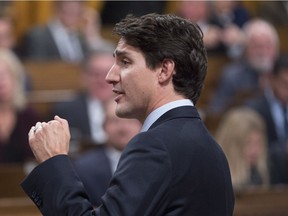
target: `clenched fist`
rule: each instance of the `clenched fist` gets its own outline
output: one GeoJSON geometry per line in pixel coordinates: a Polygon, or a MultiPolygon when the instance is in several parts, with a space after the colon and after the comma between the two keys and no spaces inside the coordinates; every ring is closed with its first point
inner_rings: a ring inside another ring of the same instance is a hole
{"type": "Polygon", "coordinates": [[[68,154],[69,149],[70,137],[71,137],[67,120],[61,118],[57,116],[55,116],[54,120],[47,122],[38,123],[30,129],[29,134],[29,143],[32,151],[36,159],[39,163],[43,162],[52,157],[57,155],[64,154],[68,154]]]}

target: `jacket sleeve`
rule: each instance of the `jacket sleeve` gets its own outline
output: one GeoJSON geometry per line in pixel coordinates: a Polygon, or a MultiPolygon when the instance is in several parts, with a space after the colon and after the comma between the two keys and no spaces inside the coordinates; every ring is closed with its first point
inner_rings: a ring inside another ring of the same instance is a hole
{"type": "Polygon", "coordinates": [[[74,169],[70,159],[65,155],[60,155],[49,159],[36,167],[23,182],[22,186],[24,190],[41,211],[44,216],[66,215],[71,216],[89,216],[87,215],[115,216],[162,215],[167,202],[170,182],[171,178],[171,166],[166,149],[155,139],[139,139],[137,135],[136,139],[128,144],[120,160],[119,165],[108,189],[102,199],[102,205],[95,210],[88,199],[83,185],[74,169]]]}
{"type": "Polygon", "coordinates": [[[87,216],[94,215],[99,215],[99,210],[95,210],[89,201],[82,183],[73,168],[70,159],[65,155],[59,155],[49,159],[37,166],[21,184],[22,188],[39,209],[44,216],[67,215],[79,215],[87,216]]]}

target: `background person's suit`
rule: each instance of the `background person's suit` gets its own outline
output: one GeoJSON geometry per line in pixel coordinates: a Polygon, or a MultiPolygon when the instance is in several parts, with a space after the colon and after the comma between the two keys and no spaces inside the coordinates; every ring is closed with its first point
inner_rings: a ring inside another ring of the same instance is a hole
{"type": "Polygon", "coordinates": [[[268,140],[269,148],[272,148],[272,145],[275,145],[278,140],[279,139],[277,134],[275,125],[271,112],[270,106],[268,101],[264,94],[263,94],[259,97],[253,98],[249,100],[248,99],[247,105],[259,113],[262,117],[265,122],[266,127],[266,131],[268,140]]]}
{"type": "Polygon", "coordinates": [[[268,155],[270,178],[270,184],[279,184],[288,183],[288,176],[286,173],[285,154],[282,148],[281,138],[278,135],[276,129],[277,128],[273,119],[269,102],[267,97],[263,94],[258,97],[248,100],[247,105],[253,109],[261,115],[265,123],[268,145],[268,155]]]}
{"type": "Polygon", "coordinates": [[[58,115],[62,118],[66,118],[69,123],[69,126],[71,130],[72,128],[71,134],[74,131],[84,138],[91,137],[91,128],[89,122],[87,99],[88,95],[84,93],[81,93],[74,99],[70,101],[57,103],[52,109],[51,113],[51,117],[54,117],[54,115],[58,115]]]}
{"type": "MultiPolygon", "coordinates": [[[[48,26],[49,25],[45,25],[43,26],[38,26],[31,29],[23,38],[20,46],[19,51],[21,58],[29,60],[63,60],[60,53],[59,49],[52,35],[51,30],[48,26]]],[[[79,37],[78,38],[81,46],[82,52],[83,52],[85,56],[87,52],[87,45],[83,37],[79,35],[79,37]]]]}
{"type": "Polygon", "coordinates": [[[147,132],[143,132],[134,137],[127,145],[122,155],[117,169],[110,185],[102,200],[103,206],[94,213],[90,202],[85,194],[83,186],[74,170],[68,157],[64,155],[59,155],[49,159],[37,167],[22,184],[24,190],[39,208],[44,215],[99,215],[148,216],[178,215],[185,216],[198,215],[213,216],[217,215],[226,216],[233,216],[234,197],[228,164],[225,156],[219,146],[210,135],[200,119],[195,107],[185,106],[170,110],[160,117],[147,132]],[[44,179],[46,181],[38,181],[44,179]]]}
{"type": "Polygon", "coordinates": [[[106,152],[105,148],[98,149],[92,150],[80,156],[80,158],[77,158],[74,163],[75,168],[79,176],[85,187],[88,196],[93,206],[99,206],[101,203],[101,198],[107,190],[110,181],[112,177],[112,171],[110,162],[106,152]]]}

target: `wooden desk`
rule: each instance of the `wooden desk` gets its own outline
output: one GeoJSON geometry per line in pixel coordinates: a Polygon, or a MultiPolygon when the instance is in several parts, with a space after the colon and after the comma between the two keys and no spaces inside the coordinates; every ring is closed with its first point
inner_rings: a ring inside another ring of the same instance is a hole
{"type": "Polygon", "coordinates": [[[288,186],[284,187],[274,187],[263,189],[259,189],[243,191],[240,193],[236,194],[235,207],[234,212],[234,216],[288,216],[288,186]]]}
{"type": "Polygon", "coordinates": [[[23,166],[18,164],[9,164],[5,165],[0,165],[0,198],[25,197],[25,194],[20,185],[24,178],[25,178],[25,174],[23,166]]]}
{"type": "Polygon", "coordinates": [[[40,216],[42,215],[38,209],[31,200],[27,197],[15,197],[13,198],[0,198],[0,215],[3,216],[40,216]]]}

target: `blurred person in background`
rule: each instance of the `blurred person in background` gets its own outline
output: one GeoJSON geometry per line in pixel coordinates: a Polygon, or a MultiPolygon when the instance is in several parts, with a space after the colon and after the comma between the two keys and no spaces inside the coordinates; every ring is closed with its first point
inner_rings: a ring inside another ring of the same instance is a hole
{"type": "Polygon", "coordinates": [[[88,195],[91,202],[94,206],[99,206],[101,203],[101,197],[105,192],[108,187],[109,183],[116,168],[122,152],[129,141],[133,137],[140,132],[141,126],[140,121],[133,119],[125,119],[117,117],[115,113],[116,106],[116,102],[113,100],[109,100],[105,105],[105,114],[104,128],[107,135],[107,141],[104,149],[99,149],[91,150],[77,158],[75,162],[75,167],[78,174],[83,183],[88,195]]]}
{"type": "Polygon", "coordinates": [[[23,66],[19,60],[11,50],[1,48],[0,51],[0,163],[23,163],[34,158],[29,146],[27,135],[31,127],[38,121],[39,121],[37,113],[31,108],[27,106],[24,84],[23,80],[25,75],[23,66]]]}
{"type": "Polygon", "coordinates": [[[101,33],[102,25],[102,21],[100,15],[98,11],[92,8],[87,7],[83,15],[83,22],[81,26],[81,30],[84,35],[90,50],[92,50],[110,48],[114,49],[117,45],[115,43],[102,37],[101,33]]]}
{"type": "Polygon", "coordinates": [[[14,29],[13,24],[11,18],[4,15],[0,14],[0,47],[3,48],[14,50],[16,41],[14,33],[14,29]]]}
{"type": "Polygon", "coordinates": [[[90,47],[94,49],[104,46],[112,46],[111,43],[103,39],[100,34],[101,22],[97,13],[97,11],[93,11],[93,9],[87,7],[85,1],[55,1],[55,13],[51,19],[44,25],[35,27],[28,31],[22,40],[21,49],[23,59],[34,60],[61,60],[66,62],[79,63],[86,57],[90,47]]]}
{"type": "MultiPolygon", "coordinates": [[[[12,18],[5,13],[1,13],[0,11],[0,49],[8,49],[18,56],[20,56],[19,55],[16,43],[16,39],[14,31],[14,24],[12,18]]],[[[29,91],[30,90],[32,89],[32,86],[30,78],[25,69],[24,74],[24,79],[23,81],[25,86],[25,90],[29,91]]]]}
{"type": "Polygon", "coordinates": [[[288,99],[288,54],[282,54],[276,61],[273,70],[269,77],[269,85],[267,85],[261,95],[251,99],[247,103],[247,105],[257,111],[263,118],[265,122],[267,129],[267,138],[269,146],[269,154],[271,163],[270,167],[271,179],[271,184],[279,184],[288,183],[288,163],[287,165],[288,157],[288,99]]]}
{"type": "Polygon", "coordinates": [[[183,1],[179,1],[178,11],[176,13],[180,16],[184,18],[188,19],[198,24],[202,31],[204,35],[203,42],[204,40],[204,45],[207,50],[208,54],[212,54],[210,53],[214,51],[220,52],[223,52],[224,49],[222,45],[218,44],[220,43],[219,35],[220,37],[220,29],[216,26],[210,24],[209,16],[210,12],[209,2],[205,1],[189,1],[181,0],[183,1]]]}
{"type": "Polygon", "coordinates": [[[264,186],[269,184],[269,179],[267,155],[266,131],[264,122],[261,116],[253,110],[246,107],[237,107],[239,108],[232,109],[227,113],[221,121],[215,135],[216,139],[222,148],[227,157],[230,168],[233,186],[236,192],[240,190],[252,188],[253,187],[264,186]]]}
{"type": "Polygon", "coordinates": [[[36,26],[29,30],[23,39],[21,46],[21,55],[23,59],[34,60],[61,60],[71,62],[79,62],[83,60],[86,52],[87,46],[86,42],[83,36],[78,31],[79,26],[84,12],[84,2],[78,1],[56,1],[54,7],[54,14],[52,18],[45,24],[40,26],[36,26]]]}
{"type": "Polygon", "coordinates": [[[67,102],[62,102],[55,104],[52,110],[51,116],[59,115],[68,120],[72,137],[71,152],[75,151],[77,152],[81,150],[81,144],[85,145],[96,144],[102,144],[106,142],[106,135],[103,128],[103,124],[105,117],[105,113],[103,105],[105,101],[109,100],[112,95],[111,86],[104,80],[107,74],[114,62],[114,59],[112,55],[114,49],[102,49],[91,52],[85,61],[83,67],[83,83],[84,91],[79,93],[77,97],[71,101],[67,102]],[[75,146],[76,150],[73,150],[73,146],[75,146]]]}
{"type": "Polygon", "coordinates": [[[218,0],[219,1],[210,1],[211,7],[210,24],[218,26],[221,30],[220,39],[226,48],[226,53],[230,58],[235,59],[239,58],[242,54],[243,50],[244,35],[243,34],[242,28],[245,23],[250,20],[250,16],[248,10],[238,1],[230,0],[226,1],[222,1],[218,0]]]}
{"type": "Polygon", "coordinates": [[[264,20],[256,18],[247,22],[244,26],[243,29],[245,36],[244,52],[242,58],[229,63],[223,67],[223,69],[214,93],[213,94],[206,113],[211,114],[222,113],[224,112],[236,103],[242,103],[242,96],[245,100],[249,97],[264,88],[267,83],[267,76],[271,71],[275,60],[279,53],[279,38],[276,29],[269,23],[264,20]]]}
{"type": "MultiPolygon", "coordinates": [[[[242,31],[239,26],[233,24],[223,26],[219,25],[219,22],[216,23],[215,17],[212,18],[213,11],[215,16],[216,9],[212,10],[214,2],[204,1],[187,1],[183,0],[179,2],[177,14],[185,18],[197,23],[203,32],[204,36],[204,44],[207,50],[208,55],[215,54],[221,54],[228,55],[231,57],[238,57],[236,56],[232,56],[232,49],[235,50],[235,47],[240,47],[243,42],[243,36],[242,31]]],[[[229,9],[232,10],[232,2],[229,9]]],[[[217,5],[219,3],[214,3],[217,5]]],[[[221,6],[222,10],[224,8],[221,6]]],[[[229,3],[225,4],[228,5],[229,3]]]]}
{"type": "Polygon", "coordinates": [[[250,16],[249,11],[244,7],[241,1],[237,1],[231,0],[224,1],[218,0],[220,1],[211,1],[212,12],[211,21],[216,23],[220,26],[224,27],[231,24],[235,25],[241,28],[248,20],[249,22],[250,16]]]}

